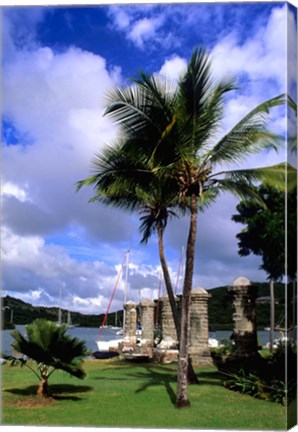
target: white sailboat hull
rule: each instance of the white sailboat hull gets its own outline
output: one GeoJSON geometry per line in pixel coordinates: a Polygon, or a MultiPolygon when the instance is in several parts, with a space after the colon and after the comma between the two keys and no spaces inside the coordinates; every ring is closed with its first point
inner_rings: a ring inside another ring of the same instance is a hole
{"type": "Polygon", "coordinates": [[[115,340],[103,341],[96,341],[98,351],[105,351],[116,350],[118,347],[119,343],[123,341],[123,339],[113,339],[115,340]]]}

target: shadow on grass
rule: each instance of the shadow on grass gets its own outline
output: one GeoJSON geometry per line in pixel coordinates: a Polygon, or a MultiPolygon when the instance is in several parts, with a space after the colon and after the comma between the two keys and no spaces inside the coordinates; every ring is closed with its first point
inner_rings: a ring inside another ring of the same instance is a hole
{"type": "Polygon", "coordinates": [[[208,385],[213,385],[220,386],[224,385],[222,383],[224,379],[223,375],[220,372],[216,371],[203,371],[198,373],[199,384],[208,385]]]}
{"type": "MultiPolygon", "coordinates": [[[[177,367],[152,364],[146,362],[144,363],[133,363],[126,369],[117,366],[115,369],[107,368],[101,370],[109,373],[113,370],[123,370],[124,374],[115,376],[108,375],[102,376],[97,376],[95,380],[125,381],[140,381],[140,387],[134,392],[137,394],[142,392],[153,386],[163,386],[165,389],[169,397],[172,404],[175,405],[176,401],[176,393],[173,389],[177,381],[177,367]]],[[[222,386],[223,376],[217,371],[199,371],[196,373],[199,381],[198,385],[222,386]]]]}
{"type": "Polygon", "coordinates": [[[140,368],[141,367],[148,367],[148,363],[139,363],[128,362],[124,364],[123,364],[119,367],[112,367],[104,368],[100,369],[100,374],[107,372],[116,372],[120,371],[125,373],[125,377],[122,376],[122,377],[117,374],[116,376],[107,376],[109,375],[101,376],[97,376],[92,379],[98,380],[102,380],[121,381],[131,381],[131,375],[128,374],[128,371],[132,370],[133,371],[136,367],[140,368]]]}
{"type": "Polygon", "coordinates": [[[139,372],[130,374],[132,377],[146,381],[135,391],[136,394],[145,391],[150,387],[155,386],[164,386],[167,392],[169,397],[172,404],[175,405],[176,401],[176,394],[172,388],[172,384],[176,383],[176,373],[170,373],[164,370],[158,371],[156,369],[144,364],[144,372],[139,372]]]}
{"type": "MultiPolygon", "coordinates": [[[[84,393],[93,390],[93,387],[87,386],[81,386],[65,384],[54,384],[49,386],[49,394],[53,399],[60,400],[71,400],[75,401],[82,399],[74,394],[80,393],[84,393]]],[[[23,396],[34,396],[37,394],[37,390],[38,386],[34,385],[33,386],[29,386],[25,388],[20,389],[16,388],[10,389],[5,389],[4,391],[9,393],[18,395],[23,396]]]]}

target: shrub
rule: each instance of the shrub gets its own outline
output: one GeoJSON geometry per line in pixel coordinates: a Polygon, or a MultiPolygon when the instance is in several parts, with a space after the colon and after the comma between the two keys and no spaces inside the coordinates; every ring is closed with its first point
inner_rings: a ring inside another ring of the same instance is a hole
{"type": "Polygon", "coordinates": [[[41,396],[48,396],[48,381],[51,376],[58,368],[82,380],[85,376],[85,372],[82,367],[85,356],[89,354],[89,350],[85,346],[85,342],[79,339],[66,334],[67,326],[58,327],[55,323],[42,319],[38,319],[25,326],[26,332],[25,338],[17,329],[11,333],[14,339],[12,346],[14,350],[22,355],[13,356],[3,354],[3,358],[10,361],[11,366],[19,365],[28,367],[39,380],[39,385],[36,393],[41,396]]]}
{"type": "Polygon", "coordinates": [[[247,360],[238,370],[235,370],[236,362],[226,362],[223,369],[223,362],[219,367],[221,373],[228,377],[223,383],[227,388],[256,397],[287,405],[296,398],[297,386],[297,349],[295,344],[288,342],[281,342],[273,353],[267,358],[262,360],[262,362],[251,361],[247,360]],[[293,375],[288,375],[286,380],[287,371],[293,375]]]}

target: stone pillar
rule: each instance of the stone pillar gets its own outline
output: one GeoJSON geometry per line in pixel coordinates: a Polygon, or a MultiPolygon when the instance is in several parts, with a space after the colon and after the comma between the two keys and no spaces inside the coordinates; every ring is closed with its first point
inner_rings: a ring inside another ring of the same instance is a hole
{"type": "Polygon", "coordinates": [[[141,323],[142,327],[142,343],[145,342],[147,346],[153,347],[154,343],[154,302],[148,299],[144,299],[140,304],[141,308],[141,315],[142,319],[141,323]]]}
{"type": "Polygon", "coordinates": [[[208,314],[208,301],[211,297],[211,294],[208,294],[207,291],[200,287],[199,287],[191,291],[190,314],[190,338],[189,353],[192,359],[192,363],[197,365],[202,364],[211,364],[212,362],[210,351],[208,344],[209,333],[208,314]]]}
{"type": "Polygon", "coordinates": [[[134,344],[136,343],[136,327],[137,313],[136,308],[137,304],[132,301],[128,301],[124,306],[126,314],[125,315],[125,340],[130,342],[134,344]]]}
{"type": "MultiPolygon", "coordinates": [[[[161,322],[162,332],[162,340],[159,345],[159,347],[164,348],[177,348],[178,343],[177,340],[177,335],[174,322],[171,308],[169,299],[167,294],[161,298],[162,306],[162,318],[161,322]]],[[[177,304],[178,299],[175,297],[177,304]]]]}
{"type": "Polygon", "coordinates": [[[258,354],[257,343],[256,308],[257,287],[253,286],[247,278],[243,277],[239,277],[234,281],[232,286],[228,287],[228,291],[233,295],[233,300],[234,312],[233,316],[234,326],[233,336],[234,342],[234,347],[232,357],[235,358],[245,358],[259,355],[258,354]]]}

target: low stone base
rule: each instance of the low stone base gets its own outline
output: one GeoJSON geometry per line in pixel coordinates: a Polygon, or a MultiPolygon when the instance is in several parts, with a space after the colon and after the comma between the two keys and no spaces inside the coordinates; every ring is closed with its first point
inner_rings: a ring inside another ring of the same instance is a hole
{"type": "Polygon", "coordinates": [[[170,337],[165,337],[167,338],[163,338],[160,343],[159,343],[157,347],[158,349],[167,350],[175,350],[178,348],[178,344],[176,340],[170,337]]]}
{"type": "Polygon", "coordinates": [[[165,364],[174,362],[178,360],[178,350],[175,350],[155,348],[153,351],[153,360],[156,362],[165,364]]]}
{"type": "Polygon", "coordinates": [[[144,356],[152,359],[153,357],[153,348],[151,347],[141,346],[137,346],[135,352],[137,354],[141,356],[144,356]]]}
{"type": "Polygon", "coordinates": [[[118,350],[119,353],[130,353],[135,352],[136,348],[136,344],[128,341],[121,341],[123,342],[119,343],[118,350]]]}

